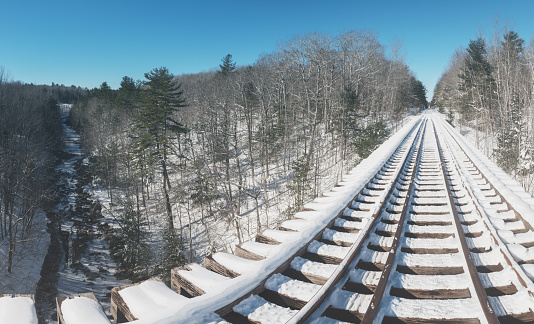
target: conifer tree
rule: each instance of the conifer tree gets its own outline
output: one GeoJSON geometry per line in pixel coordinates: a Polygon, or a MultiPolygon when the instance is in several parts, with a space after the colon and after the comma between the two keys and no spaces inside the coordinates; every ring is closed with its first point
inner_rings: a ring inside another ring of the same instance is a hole
{"type": "Polygon", "coordinates": [[[138,156],[145,159],[144,163],[149,166],[160,166],[162,175],[162,187],[165,200],[165,204],[168,226],[170,230],[174,229],[172,209],[168,192],[171,187],[168,175],[168,158],[170,151],[171,140],[178,134],[187,132],[186,127],[175,120],[174,116],[178,109],[187,106],[183,96],[183,92],[180,88],[181,85],[177,85],[172,74],[164,67],[160,68],[156,68],[145,74],[146,82],[146,88],[143,92],[143,104],[135,120],[136,139],[135,143],[138,156]]]}
{"type": "Polygon", "coordinates": [[[479,38],[475,40],[471,40],[467,49],[467,55],[465,59],[464,66],[459,76],[461,81],[459,89],[463,94],[463,103],[461,111],[463,118],[468,121],[474,118],[474,113],[489,112],[493,98],[493,90],[494,80],[492,76],[492,67],[487,58],[487,53],[484,39],[479,38]]]}
{"type": "Polygon", "coordinates": [[[232,61],[232,56],[231,54],[227,54],[222,60],[222,64],[219,65],[220,69],[221,70],[217,71],[219,74],[225,77],[234,72],[235,70],[236,63],[232,61]]]}

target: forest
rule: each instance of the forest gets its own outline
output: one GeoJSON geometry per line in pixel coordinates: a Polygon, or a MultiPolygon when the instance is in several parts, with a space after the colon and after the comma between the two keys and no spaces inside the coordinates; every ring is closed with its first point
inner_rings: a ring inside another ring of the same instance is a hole
{"type": "Polygon", "coordinates": [[[493,160],[506,172],[517,180],[530,193],[534,193],[534,109],[534,39],[529,44],[507,24],[494,21],[489,31],[483,32],[476,38],[469,41],[468,47],[457,49],[436,86],[432,103],[442,112],[448,115],[449,122],[466,130],[471,130],[474,141],[483,152],[493,160]]]}
{"type": "Polygon", "coordinates": [[[1,237],[14,245],[24,239],[25,227],[31,226],[33,211],[44,206],[53,195],[50,184],[54,176],[52,170],[61,152],[61,130],[58,103],[73,103],[69,123],[80,135],[83,148],[96,184],[105,188],[111,203],[102,211],[109,219],[111,253],[121,268],[121,276],[137,281],[157,274],[168,280],[169,270],[179,265],[200,260],[209,253],[222,250],[232,251],[236,245],[249,239],[264,229],[274,227],[300,210],[302,205],[335,185],[342,175],[373,151],[402,121],[406,115],[427,107],[426,90],[404,62],[400,44],[381,45],[375,32],[354,30],[335,35],[316,33],[296,36],[280,44],[275,52],[262,54],[253,65],[240,66],[229,54],[222,56],[219,67],[209,72],[176,76],[165,67],[158,67],[146,73],[144,81],[125,76],[116,90],[110,88],[107,82],[92,90],[60,86],[40,86],[0,79],[0,121],[1,237]]]}
{"type": "Polygon", "coordinates": [[[55,85],[51,86],[39,86],[12,81],[4,68],[0,67],[0,251],[7,251],[6,256],[0,260],[0,266],[8,272],[12,272],[12,264],[15,251],[18,243],[33,239],[26,236],[32,225],[37,211],[45,209],[50,203],[53,196],[54,166],[61,153],[62,137],[62,131],[58,102],[73,102],[88,93],[80,88],[55,85]]]}

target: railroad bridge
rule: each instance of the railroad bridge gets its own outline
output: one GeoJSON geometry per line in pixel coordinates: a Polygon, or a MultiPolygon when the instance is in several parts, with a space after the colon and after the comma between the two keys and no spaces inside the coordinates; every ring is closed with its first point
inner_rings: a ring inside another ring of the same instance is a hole
{"type": "MultiPolygon", "coordinates": [[[[172,270],[172,286],[168,287],[156,279],[113,289],[111,311],[116,322],[151,323],[478,323],[511,323],[534,322],[534,230],[534,200],[512,179],[463,139],[439,114],[430,112],[415,118],[348,174],[329,192],[303,206],[302,210],[276,228],[257,234],[256,238],[237,247],[235,254],[218,252],[206,258],[203,266],[191,264],[172,270]]],[[[57,299],[59,323],[82,323],[80,319],[90,319],[87,323],[110,323],[93,295],[83,294],[57,299]]]]}

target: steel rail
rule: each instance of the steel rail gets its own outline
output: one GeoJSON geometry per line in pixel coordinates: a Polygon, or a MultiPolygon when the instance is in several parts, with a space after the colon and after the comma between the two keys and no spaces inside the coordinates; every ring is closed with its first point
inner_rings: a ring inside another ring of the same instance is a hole
{"type": "Polygon", "coordinates": [[[440,141],[438,137],[435,125],[432,123],[439,153],[441,167],[445,182],[451,208],[463,253],[465,257],[470,276],[476,293],[483,310],[485,316],[489,324],[498,324],[500,322],[493,309],[487,295],[484,287],[481,281],[477,270],[471,255],[458,213],[455,204],[451,189],[450,179],[449,173],[445,167],[445,162],[440,141]]]}
{"type": "MultiPolygon", "coordinates": [[[[422,153],[423,140],[426,135],[426,130],[424,130],[420,137],[418,150],[410,176],[411,181],[407,193],[401,214],[390,251],[389,251],[387,260],[383,271],[367,310],[361,321],[361,324],[371,324],[374,320],[377,314],[379,306],[381,301],[392,270],[392,266],[397,253],[404,224],[409,204],[413,190],[413,188],[416,172],[418,168],[422,153]]],[[[422,127],[426,127],[426,124],[422,127]]]]}
{"type": "MultiPolygon", "coordinates": [[[[517,275],[520,282],[523,286],[529,290],[529,294],[534,297],[534,285],[532,282],[524,272],[518,263],[512,255],[492,225],[484,208],[480,204],[477,197],[473,192],[471,188],[464,183],[464,187],[474,204],[477,211],[481,216],[485,226],[490,232],[491,237],[493,238],[501,250],[505,259],[517,275]]],[[[473,165],[482,177],[491,187],[499,197],[509,205],[510,209],[514,211],[525,224],[525,222],[520,213],[515,210],[511,204],[507,202],[506,198],[501,194],[499,192],[484,175],[469,156],[467,153],[457,140],[450,132],[449,130],[444,127],[450,138],[456,143],[465,156],[473,165]]],[[[463,167],[457,162],[455,165],[458,172],[463,171],[463,167]]],[[[449,151],[454,152],[454,150],[449,147],[449,151]]],[[[459,160],[456,156],[455,160],[459,160]]]]}
{"type": "MultiPolygon", "coordinates": [[[[349,267],[364,241],[367,237],[376,220],[377,217],[384,208],[386,199],[381,202],[380,207],[365,227],[365,231],[353,245],[347,255],[348,255],[338,267],[340,270],[335,273],[321,288],[304,307],[297,312],[287,323],[303,323],[317,310],[328,295],[328,291],[338,283],[342,279],[349,269],[349,267]]],[[[390,187],[384,198],[390,197],[395,187],[409,158],[415,149],[417,143],[421,141],[421,133],[426,125],[427,121],[426,119],[418,125],[419,128],[411,147],[399,169],[399,171],[395,179],[391,181],[390,187]]]]}

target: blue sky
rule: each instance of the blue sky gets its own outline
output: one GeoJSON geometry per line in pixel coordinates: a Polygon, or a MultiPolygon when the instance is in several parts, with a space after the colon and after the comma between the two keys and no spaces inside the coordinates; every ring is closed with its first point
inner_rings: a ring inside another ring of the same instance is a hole
{"type": "Polygon", "coordinates": [[[222,57],[230,52],[238,65],[253,64],[262,52],[272,52],[278,43],[296,35],[315,31],[334,34],[351,29],[370,29],[377,33],[382,44],[387,46],[395,39],[402,40],[406,63],[426,87],[430,94],[454,51],[460,47],[466,47],[470,39],[476,38],[480,30],[486,29],[497,15],[501,22],[508,21],[516,32],[528,42],[534,34],[534,1],[409,1],[405,0],[391,1],[312,1],[255,1],[205,0],[193,1],[136,1],[99,0],[85,1],[70,0],[26,1],[0,0],[0,66],[4,66],[13,78],[27,83],[48,84],[54,83],[92,88],[98,87],[104,80],[116,89],[124,75],[143,80],[143,74],[156,67],[167,66],[173,74],[192,73],[206,71],[217,67],[222,57]]]}

